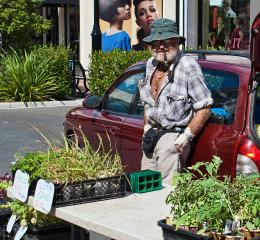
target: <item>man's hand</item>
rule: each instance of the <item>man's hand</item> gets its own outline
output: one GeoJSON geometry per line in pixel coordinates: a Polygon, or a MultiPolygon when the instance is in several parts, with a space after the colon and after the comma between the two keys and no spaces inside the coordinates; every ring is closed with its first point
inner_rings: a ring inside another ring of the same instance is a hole
{"type": "Polygon", "coordinates": [[[177,152],[183,152],[184,148],[186,147],[189,142],[191,142],[194,137],[194,135],[192,133],[190,128],[188,126],[183,133],[179,135],[175,141],[175,145],[177,152]]]}

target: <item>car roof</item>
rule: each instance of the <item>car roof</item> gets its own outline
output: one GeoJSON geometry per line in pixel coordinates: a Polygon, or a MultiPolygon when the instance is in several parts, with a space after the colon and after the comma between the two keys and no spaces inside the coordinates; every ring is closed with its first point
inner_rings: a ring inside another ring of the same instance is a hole
{"type": "MultiPolygon", "coordinates": [[[[198,50],[194,50],[188,51],[186,50],[184,51],[185,55],[188,55],[199,61],[214,62],[229,64],[244,67],[250,68],[251,66],[251,61],[249,57],[249,52],[247,51],[216,51],[198,50]]],[[[146,61],[140,61],[133,65],[128,68],[128,70],[132,70],[139,69],[145,69],[146,61]]]]}

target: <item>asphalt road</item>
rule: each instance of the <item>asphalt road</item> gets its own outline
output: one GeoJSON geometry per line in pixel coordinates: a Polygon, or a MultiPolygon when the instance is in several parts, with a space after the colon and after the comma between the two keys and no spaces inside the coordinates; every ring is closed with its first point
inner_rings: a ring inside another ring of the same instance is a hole
{"type": "Polygon", "coordinates": [[[35,108],[27,109],[20,109],[0,110],[0,175],[1,175],[9,171],[9,167],[11,162],[15,161],[15,154],[19,153],[22,155],[29,151],[35,151],[42,150],[46,152],[47,146],[43,138],[33,127],[37,128],[47,139],[56,142],[62,142],[63,124],[65,114],[73,107],[69,106],[63,106],[61,107],[35,108]]]}

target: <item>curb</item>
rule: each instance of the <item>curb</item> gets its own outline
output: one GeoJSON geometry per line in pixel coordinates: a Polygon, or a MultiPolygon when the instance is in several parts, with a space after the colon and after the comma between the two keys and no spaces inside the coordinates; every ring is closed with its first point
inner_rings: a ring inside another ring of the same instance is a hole
{"type": "Polygon", "coordinates": [[[32,102],[8,102],[0,103],[0,110],[9,109],[15,109],[30,108],[34,108],[51,107],[70,106],[77,106],[81,105],[83,99],[77,99],[75,100],[56,101],[32,102]]]}

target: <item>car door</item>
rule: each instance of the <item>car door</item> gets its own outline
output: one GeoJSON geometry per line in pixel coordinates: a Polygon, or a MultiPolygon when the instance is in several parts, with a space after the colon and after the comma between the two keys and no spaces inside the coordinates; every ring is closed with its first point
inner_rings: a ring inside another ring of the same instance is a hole
{"type": "MultiPolygon", "coordinates": [[[[136,95],[137,89],[137,83],[140,78],[138,74],[135,74],[130,72],[126,72],[115,82],[105,95],[102,104],[102,108],[99,112],[95,118],[92,126],[95,134],[94,138],[96,138],[95,143],[97,148],[98,138],[100,137],[106,152],[110,150],[114,153],[118,153],[122,157],[121,145],[121,139],[125,137],[122,133],[121,129],[130,114],[133,102],[136,95]]],[[[125,165],[125,160],[122,158],[123,165],[125,165]]]]}
{"type": "Polygon", "coordinates": [[[129,173],[129,172],[138,171],[141,169],[142,149],[142,141],[144,121],[143,105],[140,99],[139,91],[137,86],[139,79],[144,77],[145,73],[144,69],[140,70],[133,75],[135,80],[135,92],[136,92],[135,96],[129,116],[126,119],[121,129],[121,154],[123,162],[126,167],[125,171],[129,173]]]}
{"type": "Polygon", "coordinates": [[[212,94],[214,101],[211,111],[211,116],[203,129],[198,136],[196,136],[194,143],[195,145],[191,151],[189,164],[191,165],[201,161],[210,161],[213,155],[219,156],[223,162],[221,166],[221,174],[229,175],[234,172],[235,153],[237,146],[237,141],[244,128],[246,119],[248,91],[248,82],[250,74],[250,68],[228,64],[202,61],[200,64],[202,68],[206,83],[212,94]]]}

